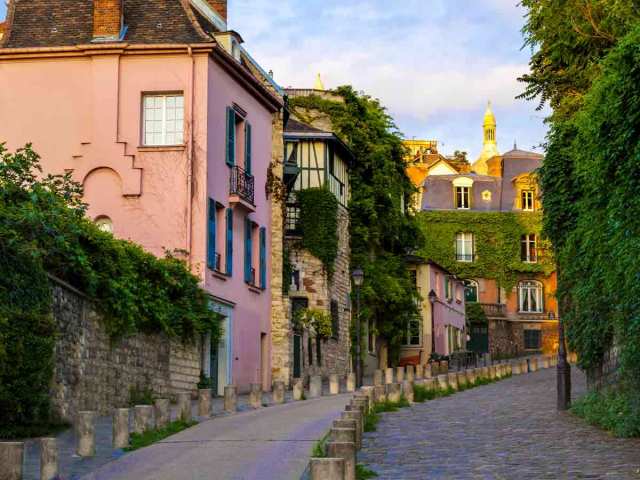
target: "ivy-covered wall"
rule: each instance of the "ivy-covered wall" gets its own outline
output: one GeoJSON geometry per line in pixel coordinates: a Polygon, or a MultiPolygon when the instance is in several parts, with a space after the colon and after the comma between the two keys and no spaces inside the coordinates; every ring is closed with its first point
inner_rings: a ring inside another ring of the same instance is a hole
{"type": "Polygon", "coordinates": [[[461,278],[483,278],[496,280],[498,285],[508,290],[514,286],[521,274],[543,274],[548,275],[554,271],[554,265],[548,241],[540,239],[542,224],[542,214],[538,212],[517,213],[513,212],[469,212],[468,211],[423,211],[417,214],[418,224],[424,236],[424,241],[418,252],[420,256],[434,261],[461,278]],[[456,233],[466,232],[474,234],[475,257],[473,262],[460,262],[456,260],[455,251],[456,233]],[[538,248],[542,248],[546,254],[540,257],[538,263],[526,263],[521,260],[521,236],[534,233],[539,237],[538,248]]]}

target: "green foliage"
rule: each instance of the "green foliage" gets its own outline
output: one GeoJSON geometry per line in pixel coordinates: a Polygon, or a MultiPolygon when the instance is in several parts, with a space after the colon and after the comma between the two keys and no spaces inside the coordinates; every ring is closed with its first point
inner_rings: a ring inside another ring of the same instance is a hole
{"type": "MultiPolygon", "coordinates": [[[[508,289],[515,285],[520,274],[533,273],[550,274],[554,269],[553,259],[551,255],[541,257],[538,263],[526,263],[521,260],[520,239],[522,235],[534,233],[540,236],[542,224],[542,216],[540,212],[521,213],[441,211],[423,211],[416,216],[425,241],[418,253],[423,257],[434,261],[461,278],[486,278],[495,279],[499,285],[508,289]],[[455,255],[455,242],[456,234],[462,232],[474,233],[476,256],[473,262],[457,262],[455,255]]],[[[549,241],[541,240],[539,247],[550,252],[549,241]]]]}
{"type": "Polygon", "coordinates": [[[372,478],[378,477],[378,474],[374,471],[362,464],[357,464],[356,467],[356,480],[366,480],[372,478]]]}
{"type": "Polygon", "coordinates": [[[201,370],[200,373],[199,381],[197,385],[198,390],[199,389],[211,389],[213,386],[213,380],[205,375],[204,371],[201,370]]]}
{"type": "Polygon", "coordinates": [[[130,439],[130,446],[124,449],[125,451],[130,452],[143,448],[160,441],[172,435],[176,434],[197,424],[197,422],[193,421],[176,420],[170,423],[165,427],[158,429],[152,429],[140,434],[136,433],[132,433],[130,439]]]}
{"type": "Polygon", "coordinates": [[[365,273],[365,282],[362,291],[362,316],[363,324],[369,319],[375,319],[380,335],[389,341],[392,356],[398,353],[402,340],[402,327],[408,318],[416,313],[415,300],[417,295],[405,264],[405,255],[422,243],[413,217],[402,210],[401,206],[415,190],[405,173],[404,149],[401,136],[391,118],[378,100],[358,93],[348,86],[342,86],[331,93],[342,98],[342,102],[329,100],[316,96],[290,98],[290,106],[296,115],[304,121],[311,121],[320,114],[329,118],[336,133],[344,140],[356,157],[350,172],[351,200],[349,205],[352,267],[361,266],[365,273]]]}
{"type": "Polygon", "coordinates": [[[143,387],[131,387],[129,393],[129,406],[133,407],[137,405],[153,405],[155,396],[153,391],[150,387],[147,386],[143,387]]]}
{"type": "Polygon", "coordinates": [[[377,424],[379,423],[380,417],[378,413],[373,411],[365,415],[364,424],[364,432],[372,432],[377,430],[377,424]]]}
{"type": "Polygon", "coordinates": [[[488,319],[484,310],[481,305],[475,302],[467,302],[465,305],[465,310],[466,324],[469,325],[473,323],[480,324],[488,324],[488,319]]]}
{"type": "Polygon", "coordinates": [[[85,207],[81,200],[81,186],[71,180],[70,175],[41,175],[38,156],[29,145],[11,154],[0,143],[0,325],[0,431],[2,436],[18,427],[24,428],[49,422],[49,385],[53,370],[53,353],[55,342],[55,323],[51,314],[51,292],[47,272],[63,279],[92,297],[104,315],[106,330],[113,336],[122,336],[139,332],[160,332],[190,340],[197,333],[211,330],[216,338],[219,334],[219,316],[209,309],[209,297],[198,287],[198,279],[189,272],[183,262],[173,257],[158,259],[132,243],[114,239],[112,235],[101,231],[85,217],[85,207]]]}
{"type": "Polygon", "coordinates": [[[625,390],[618,391],[614,390],[605,390],[607,391],[589,393],[574,403],[571,409],[572,413],[584,419],[589,423],[611,432],[618,437],[640,437],[640,396],[637,391],[625,390]]]}
{"type": "Polygon", "coordinates": [[[326,458],[327,456],[326,449],[326,445],[328,441],[329,437],[329,432],[327,432],[321,439],[314,443],[312,450],[311,456],[314,458],[326,458]]]}
{"type": "Polygon", "coordinates": [[[297,311],[293,321],[295,329],[306,329],[313,328],[317,335],[323,338],[327,338],[331,337],[333,333],[332,328],[332,318],[330,313],[322,310],[309,308],[304,308],[297,311]]]}
{"type": "Polygon", "coordinates": [[[329,275],[333,274],[335,260],[337,256],[338,246],[337,216],[338,208],[338,199],[326,188],[310,188],[295,193],[300,209],[299,226],[302,236],[301,243],[302,247],[321,260],[329,275]]]}

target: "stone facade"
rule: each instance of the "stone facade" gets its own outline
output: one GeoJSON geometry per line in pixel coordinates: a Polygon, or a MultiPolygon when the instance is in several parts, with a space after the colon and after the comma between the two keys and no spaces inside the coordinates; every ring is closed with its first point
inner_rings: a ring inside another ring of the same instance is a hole
{"type": "Polygon", "coordinates": [[[112,339],[106,332],[102,316],[88,298],[72,287],[60,281],[52,280],[53,292],[53,312],[58,331],[55,353],[55,370],[51,394],[54,414],[63,420],[72,421],[79,410],[93,410],[103,414],[109,413],[113,408],[128,406],[131,390],[150,388],[158,396],[171,396],[180,391],[195,391],[199,379],[200,367],[200,346],[171,341],[164,334],[138,334],[120,339],[112,339]]]}
{"type": "Polygon", "coordinates": [[[489,353],[494,356],[499,355],[514,355],[526,352],[524,337],[524,330],[540,330],[540,351],[545,354],[553,354],[557,352],[558,346],[558,321],[530,322],[513,321],[501,319],[489,319],[489,353]]]}

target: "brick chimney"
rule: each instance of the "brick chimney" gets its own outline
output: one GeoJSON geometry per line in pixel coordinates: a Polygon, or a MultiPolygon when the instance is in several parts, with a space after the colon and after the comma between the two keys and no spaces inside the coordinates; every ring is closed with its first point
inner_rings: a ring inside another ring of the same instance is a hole
{"type": "Polygon", "coordinates": [[[207,2],[220,17],[226,22],[227,20],[227,0],[206,0],[207,2]]]}
{"type": "Polygon", "coordinates": [[[93,23],[93,38],[100,41],[119,40],[123,22],[123,0],[94,0],[93,23]]]}

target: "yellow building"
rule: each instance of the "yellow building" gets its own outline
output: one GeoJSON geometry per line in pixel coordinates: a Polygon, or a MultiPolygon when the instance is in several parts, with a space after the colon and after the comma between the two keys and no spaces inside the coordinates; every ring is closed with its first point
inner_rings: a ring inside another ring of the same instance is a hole
{"type": "Polygon", "coordinates": [[[491,107],[491,102],[489,102],[484,116],[483,127],[483,148],[480,155],[476,161],[472,166],[472,170],[479,175],[488,175],[488,169],[487,162],[492,158],[500,155],[497,146],[496,127],[497,129],[496,119],[491,107]]]}

